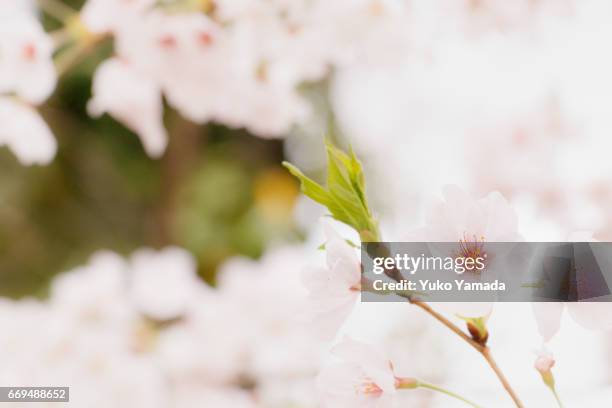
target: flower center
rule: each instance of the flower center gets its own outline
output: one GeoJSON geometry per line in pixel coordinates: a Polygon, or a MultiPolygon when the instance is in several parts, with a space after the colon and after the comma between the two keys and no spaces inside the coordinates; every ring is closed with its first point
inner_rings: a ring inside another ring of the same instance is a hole
{"type": "Polygon", "coordinates": [[[366,378],[358,389],[358,393],[368,396],[380,396],[383,392],[383,390],[376,384],[371,380],[366,378]]]}
{"type": "Polygon", "coordinates": [[[463,238],[459,240],[459,249],[456,254],[456,258],[457,257],[476,260],[478,258],[482,260],[487,258],[487,254],[484,249],[485,243],[485,237],[481,236],[479,239],[474,233],[470,238],[467,233],[464,233],[463,238]]]}
{"type": "Polygon", "coordinates": [[[158,39],[158,44],[159,44],[161,48],[168,50],[170,49],[174,49],[177,45],[177,41],[175,37],[169,34],[165,35],[164,35],[158,39]]]}
{"type": "Polygon", "coordinates": [[[32,61],[36,58],[37,52],[37,50],[35,45],[31,43],[26,43],[28,44],[25,44],[22,51],[24,60],[32,61]]]}

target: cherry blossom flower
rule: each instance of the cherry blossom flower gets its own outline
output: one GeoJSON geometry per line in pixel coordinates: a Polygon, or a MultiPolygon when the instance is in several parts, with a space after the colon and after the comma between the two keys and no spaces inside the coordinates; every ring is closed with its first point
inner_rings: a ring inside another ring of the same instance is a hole
{"type": "Polygon", "coordinates": [[[152,8],[155,4],[155,0],[87,0],[80,12],[81,20],[88,30],[94,33],[98,33],[117,32],[132,23],[138,18],[143,16],[148,9],[152,8]]]}
{"type": "Polygon", "coordinates": [[[13,98],[0,97],[0,146],[4,145],[8,146],[17,157],[21,163],[25,165],[40,164],[47,164],[54,158],[57,148],[57,143],[50,129],[35,109],[13,98]]]}
{"type": "Polygon", "coordinates": [[[162,121],[163,107],[160,87],[155,82],[136,70],[132,65],[121,59],[114,58],[106,61],[98,67],[93,82],[93,96],[88,105],[89,115],[100,116],[106,112],[119,121],[138,135],[147,153],[152,157],[158,157],[163,154],[167,145],[167,135],[162,121]]]}
{"type": "Polygon", "coordinates": [[[327,340],[333,338],[345,320],[351,312],[360,296],[361,284],[361,269],[360,262],[353,248],[345,241],[329,226],[325,224],[327,267],[312,267],[305,270],[303,274],[303,283],[309,291],[309,301],[308,310],[316,331],[321,338],[327,340]]]}
{"type": "MultiPolygon", "coordinates": [[[[490,193],[485,197],[477,200],[456,186],[446,186],[443,190],[443,200],[435,201],[426,214],[425,226],[418,229],[409,234],[407,238],[409,241],[424,242],[457,242],[457,252],[466,257],[472,257],[487,253],[487,262],[491,262],[496,256],[488,255],[486,242],[513,242],[523,239],[518,232],[518,219],[514,210],[502,195],[496,192],[490,193]]],[[[492,303],[488,302],[472,303],[471,302],[439,304],[442,308],[446,308],[463,317],[477,317],[488,316],[492,309],[492,303]]],[[[462,276],[468,279],[467,273],[462,276]]]]}
{"type": "Polygon", "coordinates": [[[392,363],[380,352],[373,347],[353,340],[347,337],[338,345],[331,350],[334,355],[342,359],[342,363],[329,365],[322,370],[317,379],[317,385],[322,399],[322,407],[347,408],[351,407],[376,408],[385,408],[393,406],[393,399],[396,392],[396,383],[397,379],[393,371],[392,363]]]}
{"type": "MultiPolygon", "coordinates": [[[[215,120],[232,127],[245,127],[255,134],[265,137],[279,136],[288,131],[293,123],[303,119],[307,113],[306,103],[297,94],[296,87],[303,78],[292,74],[286,64],[281,68],[274,64],[281,54],[273,47],[262,46],[275,36],[261,38],[260,25],[236,24],[224,29],[203,14],[180,14],[172,15],[161,12],[151,12],[133,27],[126,28],[117,38],[117,52],[124,58],[128,59],[160,84],[169,103],[189,119],[199,123],[215,120]]],[[[288,45],[282,45],[283,49],[289,49],[288,45]]]]}
{"type": "Polygon", "coordinates": [[[174,247],[170,247],[158,252],[146,249],[140,250],[133,254],[130,265],[130,295],[137,309],[148,317],[159,320],[167,320],[179,317],[184,314],[190,304],[194,300],[199,282],[196,272],[196,264],[194,259],[189,253],[182,249],[174,247]]]}
{"type": "Polygon", "coordinates": [[[51,38],[46,34],[38,21],[32,16],[22,15],[18,13],[4,17],[0,16],[0,93],[13,93],[25,101],[37,105],[45,101],[54,90],[57,79],[55,68],[52,60],[53,46],[51,38]]]}

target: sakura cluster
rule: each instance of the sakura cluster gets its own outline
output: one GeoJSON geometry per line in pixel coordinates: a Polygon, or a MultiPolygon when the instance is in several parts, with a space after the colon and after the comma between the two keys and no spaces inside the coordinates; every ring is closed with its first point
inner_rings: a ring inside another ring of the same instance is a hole
{"type": "Polygon", "coordinates": [[[557,2],[520,0],[510,5],[501,0],[445,2],[438,7],[425,2],[402,0],[273,1],[197,0],[87,0],[80,10],[73,10],[60,0],[6,0],[0,6],[0,92],[1,144],[9,147],[23,164],[45,164],[53,160],[58,144],[35,109],[48,99],[72,62],[85,58],[105,37],[114,39],[114,54],[96,68],[93,80],[93,95],[86,108],[93,118],[107,113],[138,135],[150,157],[160,157],[166,148],[168,137],[163,121],[164,102],[191,121],[202,124],[212,121],[234,128],[246,128],[251,134],[262,137],[283,137],[293,128],[312,119],[313,107],[300,91],[304,85],[335,79],[334,73],[361,67],[375,73],[380,66],[398,66],[399,62],[428,60],[432,50],[431,42],[441,37],[454,38],[469,27],[480,27],[477,31],[513,28],[548,10],[563,11],[568,7],[550,7],[557,2]],[[64,27],[51,33],[45,31],[40,23],[43,14],[62,23],[64,27]],[[447,19],[444,30],[435,22],[439,19],[447,19]]]}
{"type": "Polygon", "coordinates": [[[52,283],[49,296],[46,300],[0,300],[0,321],[4,328],[0,342],[3,352],[0,358],[0,381],[4,384],[38,384],[70,386],[70,403],[80,407],[221,407],[236,408],[315,407],[312,380],[316,372],[320,345],[295,317],[302,308],[305,297],[297,271],[303,256],[301,249],[289,247],[273,250],[259,262],[235,258],[222,267],[215,290],[206,284],[196,275],[195,261],[189,253],[174,246],[159,251],[148,249],[137,250],[128,260],[112,252],[100,252],[92,256],[87,264],[60,275],[52,283]]]}
{"type": "MultiPolygon", "coordinates": [[[[318,385],[325,406],[334,407],[370,406],[383,407],[392,407],[402,390],[424,387],[423,383],[415,378],[419,373],[401,373],[408,376],[400,376],[394,369],[393,362],[375,347],[347,338],[339,343],[332,351],[343,360],[343,364],[332,364],[323,370],[319,376],[318,385]]],[[[405,235],[403,240],[424,242],[463,242],[466,236],[482,237],[486,249],[486,241],[499,242],[519,241],[525,239],[518,231],[518,218],[513,208],[500,193],[492,193],[483,198],[475,199],[456,186],[446,186],[443,191],[443,198],[432,204],[425,217],[425,225],[405,235]]],[[[334,340],[354,309],[362,289],[367,290],[367,283],[361,275],[361,266],[356,250],[328,226],[326,230],[327,267],[307,268],[304,272],[304,281],[310,292],[310,317],[325,340],[334,340]]],[[[549,346],[551,340],[559,331],[563,311],[567,309],[573,320],[585,329],[602,331],[612,329],[612,307],[606,302],[596,303],[532,303],[533,319],[541,337],[540,344],[533,343],[533,350],[537,350],[533,366],[557,399],[559,399],[552,370],[555,365],[555,360],[549,346]]],[[[477,350],[487,350],[487,322],[495,312],[495,303],[435,303],[430,306],[442,315],[467,321],[470,335],[478,344],[471,343],[477,350]]],[[[571,240],[588,240],[588,234],[578,233],[566,239],[571,240]]],[[[517,406],[522,406],[515,394],[517,406]]],[[[484,351],[486,357],[490,351],[484,351]]]]}
{"type": "Polygon", "coordinates": [[[286,1],[182,0],[158,2],[154,0],[88,0],[79,11],[70,9],[59,0],[40,1],[40,11],[33,4],[19,0],[8,0],[0,4],[0,52],[0,117],[4,126],[0,129],[0,143],[8,145],[24,164],[45,164],[53,159],[57,144],[49,128],[34,109],[49,98],[65,68],[65,61],[80,53],[85,55],[103,39],[110,37],[114,40],[114,55],[99,65],[93,77],[93,95],[87,107],[93,118],[107,113],[139,136],[146,151],[151,157],[159,157],[165,150],[168,137],[163,122],[164,100],[186,118],[197,123],[217,122],[235,128],[245,128],[252,134],[263,137],[282,137],[295,125],[306,121],[311,113],[309,104],[299,91],[300,85],[325,79],[334,67],[374,58],[388,39],[393,38],[395,47],[404,43],[406,10],[404,2],[384,1],[286,1]],[[53,33],[45,32],[40,22],[41,13],[63,20],[64,28],[53,33]]]}

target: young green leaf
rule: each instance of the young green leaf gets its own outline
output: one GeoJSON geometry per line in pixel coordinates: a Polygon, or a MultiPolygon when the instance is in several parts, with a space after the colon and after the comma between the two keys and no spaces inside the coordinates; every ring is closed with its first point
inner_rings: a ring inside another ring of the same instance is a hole
{"type": "Polygon", "coordinates": [[[326,207],[334,218],[351,226],[359,232],[362,241],[374,241],[378,239],[378,229],[376,221],[370,212],[365,194],[365,180],[361,164],[352,150],[347,154],[333,145],[330,141],[326,141],[326,147],[328,163],[327,186],[325,187],[304,175],[298,168],[286,162],[282,163],[294,176],[300,180],[302,192],[310,198],[326,207]]]}

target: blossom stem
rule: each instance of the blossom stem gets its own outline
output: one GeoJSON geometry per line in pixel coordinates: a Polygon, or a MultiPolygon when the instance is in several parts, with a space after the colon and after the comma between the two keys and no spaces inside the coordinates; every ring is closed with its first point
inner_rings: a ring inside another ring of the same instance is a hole
{"type": "Polygon", "coordinates": [[[73,16],[76,12],[71,8],[62,2],[58,0],[38,0],[39,7],[47,14],[60,22],[64,22],[73,16]]]}
{"type": "Polygon", "coordinates": [[[439,392],[459,400],[475,408],[480,408],[480,406],[469,400],[455,393],[438,386],[420,381],[418,383],[418,387],[426,388],[434,391],[439,392]]]}
{"type": "Polygon", "coordinates": [[[480,353],[485,359],[489,365],[493,370],[501,383],[514,402],[517,408],[524,408],[524,406],[513,389],[491,354],[490,349],[486,346],[477,342],[470,337],[452,322],[434,310],[427,304],[420,301],[410,300],[411,303],[421,308],[464,340],[480,353]]]}
{"type": "Polygon", "coordinates": [[[563,404],[555,388],[553,386],[551,389],[554,396],[556,400],[557,404],[559,408],[564,408],[563,404]]]}
{"type": "Polygon", "coordinates": [[[517,407],[518,408],[524,408],[524,406],[513,389],[505,376],[497,364],[490,351],[489,347],[484,347],[481,353],[489,365],[493,370],[505,389],[512,399],[517,407]]]}
{"type": "Polygon", "coordinates": [[[411,304],[412,304],[422,309],[448,328],[468,343],[480,353],[483,353],[486,347],[479,343],[474,340],[469,336],[462,330],[448,319],[431,308],[427,303],[420,301],[413,300],[409,300],[411,304]]]}

